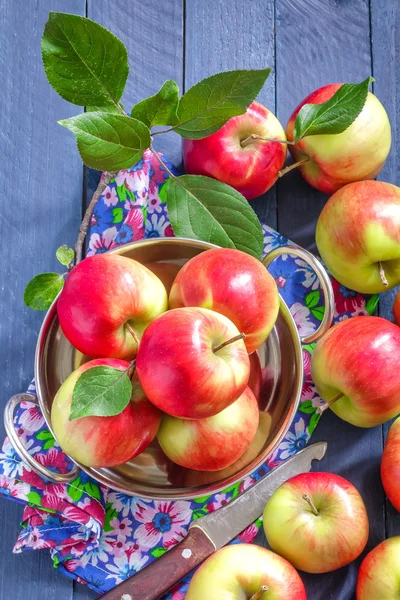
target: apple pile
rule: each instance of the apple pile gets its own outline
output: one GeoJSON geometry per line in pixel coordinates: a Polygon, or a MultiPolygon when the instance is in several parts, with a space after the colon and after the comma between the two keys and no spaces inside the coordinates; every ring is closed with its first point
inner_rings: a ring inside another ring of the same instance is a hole
{"type": "Polygon", "coordinates": [[[253,361],[249,356],[266,340],[278,317],[279,299],[276,283],[260,261],[245,253],[234,249],[212,249],[201,253],[187,262],[176,275],[169,293],[160,278],[145,266],[132,259],[116,254],[100,254],[86,259],[69,272],[57,306],[60,326],[67,339],[84,356],[85,362],[63,382],[53,402],[51,416],[54,433],[63,450],[81,464],[92,467],[110,467],[122,464],[144,451],[156,436],[161,447],[170,460],[181,466],[200,471],[216,471],[229,467],[245,454],[259,430],[260,413],[250,366],[253,361]],[[121,394],[125,392],[128,385],[128,401],[121,407],[121,394]]]}

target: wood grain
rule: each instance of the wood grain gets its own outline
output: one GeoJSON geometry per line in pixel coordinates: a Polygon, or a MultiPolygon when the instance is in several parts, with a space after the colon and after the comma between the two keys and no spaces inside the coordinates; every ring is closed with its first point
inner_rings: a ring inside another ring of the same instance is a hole
{"type": "MultiPolygon", "coordinates": [[[[36,341],[43,314],[24,307],[23,292],[26,284],[36,273],[59,269],[54,252],[61,243],[73,244],[79,222],[82,191],[82,165],[72,136],[57,124],[57,120],[79,113],[81,109],[65,102],[49,87],[43,70],[40,53],[40,39],[49,10],[67,10],[84,15],[85,0],[37,0],[28,4],[25,0],[0,0],[0,75],[2,83],[0,91],[0,129],[1,133],[0,156],[0,184],[2,203],[0,218],[0,235],[2,256],[0,274],[0,303],[2,310],[0,333],[1,395],[4,403],[12,394],[25,390],[33,375],[33,360],[36,341]]],[[[58,595],[67,599],[72,597],[72,583],[54,570],[48,553],[31,552],[19,556],[11,554],[20,526],[22,506],[1,500],[0,527],[2,533],[0,541],[0,597],[21,600],[52,599],[58,595]]]]}

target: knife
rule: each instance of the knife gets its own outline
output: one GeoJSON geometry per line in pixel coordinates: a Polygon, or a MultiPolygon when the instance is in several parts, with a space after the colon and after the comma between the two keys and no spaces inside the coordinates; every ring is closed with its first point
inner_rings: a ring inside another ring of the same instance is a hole
{"type": "Polygon", "coordinates": [[[156,600],[192,570],[217,550],[225,545],[240,533],[249,525],[260,517],[268,500],[279,486],[294,475],[309,471],[313,460],[321,460],[326,453],[327,443],[319,442],[307,447],[277,467],[232,501],[221,508],[193,522],[185,539],[155,561],[102,596],[102,600],[156,600]]]}

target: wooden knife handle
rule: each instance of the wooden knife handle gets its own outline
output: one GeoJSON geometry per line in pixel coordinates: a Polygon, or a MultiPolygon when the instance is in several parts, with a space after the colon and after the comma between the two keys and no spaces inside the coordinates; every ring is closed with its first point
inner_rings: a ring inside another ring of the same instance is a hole
{"type": "Polygon", "coordinates": [[[156,600],[187,574],[215,551],[215,545],[199,527],[192,527],[184,540],[146,567],[102,596],[102,600],[156,600]]]}

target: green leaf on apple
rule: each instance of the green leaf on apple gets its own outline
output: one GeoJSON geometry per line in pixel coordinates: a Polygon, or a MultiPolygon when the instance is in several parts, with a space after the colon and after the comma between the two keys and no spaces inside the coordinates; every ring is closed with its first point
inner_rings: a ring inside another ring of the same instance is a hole
{"type": "Polygon", "coordinates": [[[112,416],[120,414],[126,407],[131,399],[132,387],[129,377],[126,371],[122,371],[106,366],[97,366],[86,370],[81,375],[77,381],[73,391],[70,415],[70,420],[73,420],[88,416],[112,416]]]}
{"type": "Polygon", "coordinates": [[[258,218],[246,199],[238,192],[226,184],[207,177],[195,175],[185,175],[178,178],[171,178],[168,183],[167,194],[167,204],[170,221],[176,236],[202,240],[227,248],[236,248],[249,254],[258,259],[262,259],[263,245],[263,232],[258,218]]]}
{"type": "Polygon", "coordinates": [[[70,130],[76,137],[79,152],[84,163],[88,166],[98,170],[113,171],[128,168],[138,162],[142,156],[144,151],[150,144],[150,133],[146,125],[131,117],[102,112],[98,113],[94,112],[81,114],[58,122],[63,126],[70,130]]]}
{"type": "Polygon", "coordinates": [[[117,104],[123,93],[129,71],[127,50],[123,42],[108,30],[91,20],[80,16],[58,12],[50,12],[41,41],[42,57],[47,78],[50,84],[65,100],[81,106],[117,104]]]}
{"type": "Polygon", "coordinates": [[[173,126],[178,122],[177,115],[177,109],[179,101],[179,89],[177,83],[172,80],[167,80],[155,95],[145,99],[137,104],[132,109],[131,116],[147,125],[150,128],[156,125],[161,126],[173,126]]]}
{"type": "Polygon", "coordinates": [[[184,138],[195,139],[200,139],[216,132],[232,117],[245,113],[246,109],[258,95],[270,73],[271,69],[267,68],[259,70],[237,70],[220,73],[207,78],[201,81],[188,90],[180,99],[177,112],[178,124],[174,129],[184,138]]]}
{"type": "Polygon", "coordinates": [[[68,267],[70,265],[74,258],[74,250],[66,245],[62,245],[57,249],[56,253],[56,257],[59,262],[63,265],[68,267]]]}
{"type": "Polygon", "coordinates": [[[304,104],[297,115],[294,127],[294,141],[297,142],[306,136],[328,134],[339,134],[346,130],[355,120],[361,112],[363,108],[367,98],[370,83],[375,80],[371,77],[367,77],[364,81],[358,84],[353,84],[347,83],[342,85],[332,97],[331,99],[324,103],[320,104],[304,104]]]}
{"type": "Polygon", "coordinates": [[[58,273],[51,272],[37,275],[26,286],[24,293],[24,301],[25,305],[35,310],[48,310],[54,300],[63,287],[64,283],[64,276],[58,273]]]}

